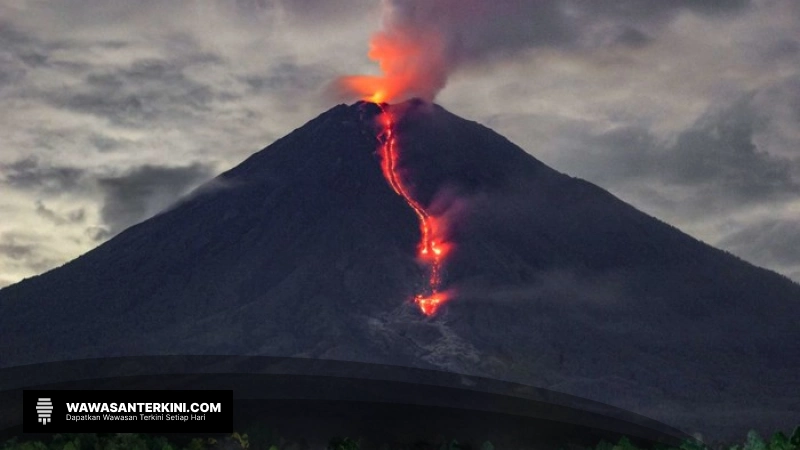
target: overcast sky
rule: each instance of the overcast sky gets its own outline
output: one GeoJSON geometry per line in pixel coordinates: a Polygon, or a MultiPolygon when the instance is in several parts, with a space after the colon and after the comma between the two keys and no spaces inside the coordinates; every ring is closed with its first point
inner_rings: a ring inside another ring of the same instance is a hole
{"type": "MultiPolygon", "coordinates": [[[[794,0],[394,0],[431,26],[442,28],[459,49],[458,64],[436,102],[453,112],[491,127],[555,169],[594,182],[642,210],[702,240],[800,281],[800,4],[794,0]]],[[[328,85],[338,76],[377,70],[366,56],[370,35],[381,27],[381,3],[376,0],[139,0],[0,0],[0,287],[53,268],[93,248],[130,225],[150,217],[183,194],[333,106],[328,85]]]]}

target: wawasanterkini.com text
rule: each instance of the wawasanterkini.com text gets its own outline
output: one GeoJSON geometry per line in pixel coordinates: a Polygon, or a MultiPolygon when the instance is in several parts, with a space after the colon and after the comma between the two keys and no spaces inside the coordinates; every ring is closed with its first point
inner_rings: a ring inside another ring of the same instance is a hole
{"type": "Polygon", "coordinates": [[[133,403],[66,403],[68,413],[192,413],[221,412],[221,403],[154,403],[137,402],[133,403]]]}

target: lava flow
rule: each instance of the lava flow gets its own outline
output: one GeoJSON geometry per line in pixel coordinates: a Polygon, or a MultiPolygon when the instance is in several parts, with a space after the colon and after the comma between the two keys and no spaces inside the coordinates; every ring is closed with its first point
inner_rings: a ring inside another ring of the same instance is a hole
{"type": "Polygon", "coordinates": [[[418,258],[428,266],[429,274],[427,292],[415,296],[414,301],[425,315],[433,315],[441,304],[446,300],[446,295],[440,291],[441,283],[441,267],[446,248],[444,244],[435,240],[437,228],[437,221],[411,196],[398,173],[397,167],[398,155],[398,146],[395,131],[395,120],[391,113],[383,105],[379,105],[381,109],[380,124],[382,128],[379,138],[381,142],[380,151],[382,172],[385,178],[394,191],[406,201],[416,214],[420,223],[421,239],[418,249],[418,258]]]}

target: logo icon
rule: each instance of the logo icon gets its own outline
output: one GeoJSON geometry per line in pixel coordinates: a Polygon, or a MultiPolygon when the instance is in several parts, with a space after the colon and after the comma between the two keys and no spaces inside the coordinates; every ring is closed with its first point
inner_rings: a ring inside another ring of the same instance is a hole
{"type": "Polygon", "coordinates": [[[51,398],[39,398],[36,407],[38,417],[38,421],[44,425],[52,421],[51,417],[53,409],[51,398]]]}

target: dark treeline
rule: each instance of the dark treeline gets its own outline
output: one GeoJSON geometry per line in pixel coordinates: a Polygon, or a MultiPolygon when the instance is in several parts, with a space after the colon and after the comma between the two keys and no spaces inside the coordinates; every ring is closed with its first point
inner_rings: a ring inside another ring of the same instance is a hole
{"type": "MultiPolygon", "coordinates": [[[[37,440],[14,438],[5,442],[0,446],[0,450],[311,450],[307,441],[285,439],[272,430],[261,428],[219,437],[197,437],[173,435],[169,437],[141,434],[56,434],[45,440],[37,440]]],[[[678,447],[659,445],[646,449],[638,447],[624,436],[617,443],[602,441],[593,447],[578,447],[574,445],[565,445],[561,450],[800,450],[800,425],[790,435],[778,431],[767,439],[752,430],[743,443],[719,444],[711,447],[698,441],[687,441],[678,447]]],[[[376,446],[382,450],[501,450],[488,441],[477,444],[462,443],[454,439],[437,442],[419,441],[407,444],[392,444],[386,443],[376,446]]],[[[344,437],[333,437],[328,441],[327,450],[360,450],[363,444],[358,438],[344,437]]]]}

